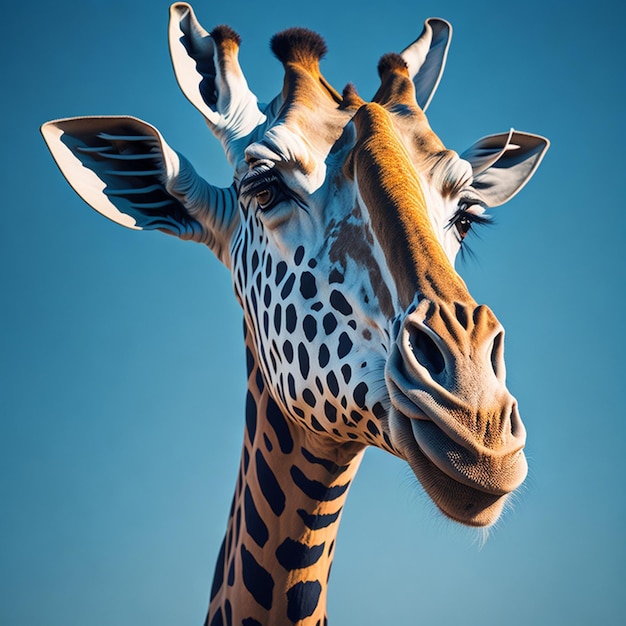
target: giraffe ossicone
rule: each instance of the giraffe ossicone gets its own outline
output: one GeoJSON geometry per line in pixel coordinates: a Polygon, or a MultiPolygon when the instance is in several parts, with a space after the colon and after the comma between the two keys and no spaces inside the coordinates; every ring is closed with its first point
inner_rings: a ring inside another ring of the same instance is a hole
{"type": "Polygon", "coordinates": [[[293,28],[272,38],[272,50],[284,67],[283,89],[269,105],[259,105],[238,63],[239,36],[227,26],[205,31],[188,4],[178,2],[171,7],[169,37],[173,65],[180,87],[220,141],[235,173],[232,186],[223,189],[210,185],[147,123],[132,117],[81,117],[48,122],[41,131],[59,167],[79,195],[104,216],[129,228],[160,231],[206,244],[232,273],[235,293],[243,309],[248,376],[244,439],[239,474],[224,540],[217,563],[206,624],[325,624],[326,590],[337,530],[348,490],[366,446],[376,446],[405,459],[434,503],[447,517],[469,526],[488,526],[496,521],[507,498],[526,478],[525,433],[514,398],[506,387],[502,326],[489,308],[476,303],[453,267],[455,258],[471,225],[485,221],[485,209],[505,203],[530,179],[549,145],[545,138],[513,130],[484,138],[460,155],[444,147],[424,116],[442,74],[452,31],[447,21],[429,18],[420,37],[400,54],[384,54],[379,65],[380,87],[371,102],[364,102],[350,85],[340,94],[324,78],[318,65],[326,46],[318,34],[293,28]]]}

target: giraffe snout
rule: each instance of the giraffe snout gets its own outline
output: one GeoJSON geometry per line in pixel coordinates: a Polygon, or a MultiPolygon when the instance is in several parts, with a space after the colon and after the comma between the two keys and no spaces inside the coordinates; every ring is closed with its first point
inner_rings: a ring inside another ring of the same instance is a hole
{"type": "Polygon", "coordinates": [[[497,319],[488,307],[455,303],[451,305],[422,300],[415,311],[407,315],[401,328],[386,371],[395,417],[396,438],[408,449],[407,458],[411,464],[416,454],[423,456],[418,475],[424,485],[424,472],[439,472],[446,477],[445,485],[460,484],[493,497],[503,496],[518,488],[526,477],[527,465],[523,451],[526,435],[515,399],[506,387],[504,356],[504,330],[497,319]]]}

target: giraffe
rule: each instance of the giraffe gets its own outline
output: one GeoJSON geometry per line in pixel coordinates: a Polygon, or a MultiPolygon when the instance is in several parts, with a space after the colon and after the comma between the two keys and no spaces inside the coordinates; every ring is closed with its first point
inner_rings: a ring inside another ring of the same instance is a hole
{"type": "Polygon", "coordinates": [[[549,144],[543,137],[513,130],[481,139],[461,155],[444,147],[424,115],[441,78],[452,30],[445,20],[428,18],[421,35],[400,54],[384,54],[379,63],[380,86],[371,101],[364,101],[350,84],[339,94],[322,75],[319,64],[327,49],[321,36],[299,27],[274,35],[270,47],[285,69],[282,90],[270,104],[260,105],[248,86],[238,61],[239,35],[227,25],[206,32],[188,4],[178,2],[170,8],[169,42],[174,70],[181,89],[221,142],[235,175],[229,188],[213,187],[148,123],[127,116],[70,118],[44,123],[41,132],[60,170],[78,194],[105,217],[134,230],[157,230],[206,245],[231,272],[235,295],[242,307],[247,373],[244,440],[233,500],[213,579],[206,625],[327,624],[326,597],[337,532],[349,488],[367,446],[376,446],[405,460],[430,498],[445,516],[467,526],[486,527],[496,522],[509,496],[525,480],[527,465],[523,451],[526,435],[515,400],[505,385],[504,330],[492,311],[474,300],[453,266],[469,229],[486,221],[485,209],[506,203],[532,177],[549,144]]]}

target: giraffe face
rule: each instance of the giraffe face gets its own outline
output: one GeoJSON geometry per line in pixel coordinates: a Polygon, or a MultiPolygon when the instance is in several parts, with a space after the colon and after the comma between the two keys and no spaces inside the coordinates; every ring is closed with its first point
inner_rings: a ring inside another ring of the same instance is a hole
{"type": "Polygon", "coordinates": [[[525,434],[513,399],[504,385],[501,326],[491,311],[476,305],[452,266],[462,238],[453,221],[461,210],[465,216],[474,205],[483,210],[472,182],[470,164],[442,149],[433,155],[414,150],[397,132],[393,114],[380,107],[374,113],[380,120],[362,122],[371,112],[362,104],[354,119],[347,118],[322,159],[306,146],[299,125],[271,127],[245,150],[246,169],[239,181],[240,226],[232,241],[231,258],[235,287],[252,333],[265,382],[285,414],[296,423],[336,442],[375,445],[404,457],[434,500],[448,516],[467,524],[488,525],[499,515],[506,497],[525,477],[526,465],[522,451],[525,434]],[[380,191],[412,177],[416,186],[402,192],[419,198],[418,207],[406,206],[404,200],[380,191]],[[380,225],[404,219],[418,242],[402,241],[403,232],[380,225]],[[379,174],[372,174],[370,160],[378,161],[379,174]],[[424,258],[414,258],[423,247],[424,258]]]}
{"type": "Polygon", "coordinates": [[[459,156],[445,147],[430,127],[423,110],[438,82],[446,55],[449,24],[429,19],[421,36],[400,55],[385,55],[379,65],[381,85],[370,104],[363,101],[351,87],[338,94],[318,71],[326,47],[319,36],[299,28],[275,36],[271,47],[285,68],[283,90],[268,107],[260,107],[247,85],[237,59],[239,37],[227,26],[204,32],[187,4],[178,3],[171,8],[170,43],[175,70],[184,93],[202,113],[235,169],[235,184],[228,190],[213,188],[147,124],[133,118],[80,118],[47,123],[42,130],[59,166],[85,200],[110,219],[134,228],[153,228],[207,244],[231,270],[265,386],[289,420],[316,435],[329,456],[344,445],[381,447],[405,459],[433,501],[449,517],[467,525],[482,526],[495,522],[508,496],[526,476],[525,435],[515,400],[506,387],[502,327],[490,308],[476,303],[452,265],[463,237],[486,208],[500,205],[515,194],[533,174],[549,144],[543,138],[513,131],[484,138],[459,156]]]}

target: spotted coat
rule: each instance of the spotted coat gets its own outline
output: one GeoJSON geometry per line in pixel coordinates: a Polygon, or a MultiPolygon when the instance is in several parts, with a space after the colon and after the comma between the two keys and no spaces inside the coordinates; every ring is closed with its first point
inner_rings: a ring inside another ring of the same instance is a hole
{"type": "Polygon", "coordinates": [[[171,7],[170,48],[179,85],[222,144],[234,171],[233,185],[223,190],[210,185],[147,123],[128,117],[73,118],[46,123],[41,130],[58,166],[77,192],[97,211],[128,228],[158,230],[207,245],[232,273],[235,294],[243,310],[248,381],[243,448],[227,529],[217,561],[206,622],[207,626],[285,624],[326,625],[326,595],[337,532],[348,491],[366,448],[372,445],[406,460],[428,495],[447,517],[471,526],[488,526],[497,519],[510,494],[526,478],[525,433],[514,398],[505,385],[502,326],[488,306],[476,304],[452,264],[471,225],[485,221],[484,210],[504,203],[530,179],[549,144],[544,138],[516,131],[485,137],[461,155],[446,148],[430,127],[424,113],[438,84],[447,54],[451,29],[446,21],[429,18],[420,37],[400,54],[384,54],[379,65],[380,87],[371,102],[365,102],[350,85],[340,95],[323,77],[318,66],[326,47],[320,36],[303,29],[290,29],[273,37],[271,48],[286,70],[282,90],[268,106],[258,105],[236,60],[241,39],[226,25],[205,32],[188,4],[178,2],[171,7]]]}

